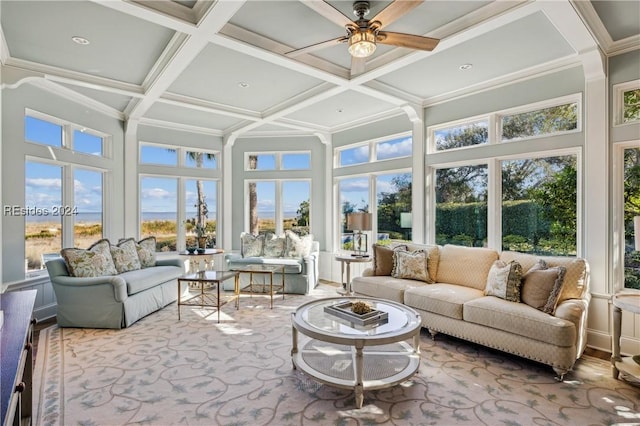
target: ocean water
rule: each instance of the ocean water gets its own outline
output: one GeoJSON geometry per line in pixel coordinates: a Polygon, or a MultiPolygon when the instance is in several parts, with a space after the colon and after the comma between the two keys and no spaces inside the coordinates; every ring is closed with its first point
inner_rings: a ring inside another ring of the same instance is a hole
{"type": "MultiPolygon", "coordinates": [[[[177,216],[177,212],[146,212],[142,214],[142,221],[175,220],[177,216]]],[[[100,222],[102,218],[102,213],[94,213],[80,212],[73,215],[76,223],[93,223],[100,222]]],[[[42,215],[26,216],[26,221],[29,223],[34,223],[59,222],[62,216],[50,214],[42,215]]],[[[275,219],[275,212],[263,211],[258,213],[258,219],[275,219]]],[[[284,218],[295,218],[297,215],[295,211],[291,212],[284,212],[284,218]]],[[[192,218],[196,216],[196,212],[187,212],[187,218],[192,218]]]]}

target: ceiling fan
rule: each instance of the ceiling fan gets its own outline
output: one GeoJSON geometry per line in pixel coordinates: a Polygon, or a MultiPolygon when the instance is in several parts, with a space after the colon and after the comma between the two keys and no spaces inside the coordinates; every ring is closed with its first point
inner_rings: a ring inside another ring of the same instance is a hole
{"type": "Polygon", "coordinates": [[[377,43],[428,51],[432,50],[440,43],[438,39],[415,35],[394,32],[382,31],[381,28],[388,25],[410,11],[423,2],[423,0],[396,0],[371,19],[365,19],[371,10],[369,1],[358,0],[353,3],[353,12],[357,19],[353,21],[327,2],[323,1],[312,0],[304,3],[328,19],[345,28],[347,33],[345,36],[322,42],[288,52],[286,56],[293,57],[343,43],[348,43],[348,50],[352,57],[352,75],[364,71],[365,59],[374,53],[377,43]]]}

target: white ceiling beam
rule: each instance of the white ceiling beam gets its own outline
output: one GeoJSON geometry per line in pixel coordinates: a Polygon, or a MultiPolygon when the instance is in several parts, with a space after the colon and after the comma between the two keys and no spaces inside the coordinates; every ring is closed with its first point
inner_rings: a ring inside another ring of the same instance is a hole
{"type": "Polygon", "coordinates": [[[126,14],[176,31],[187,34],[193,34],[197,29],[195,24],[176,17],[171,15],[161,13],[156,10],[149,8],[133,2],[122,0],[90,0],[100,5],[126,14]]]}

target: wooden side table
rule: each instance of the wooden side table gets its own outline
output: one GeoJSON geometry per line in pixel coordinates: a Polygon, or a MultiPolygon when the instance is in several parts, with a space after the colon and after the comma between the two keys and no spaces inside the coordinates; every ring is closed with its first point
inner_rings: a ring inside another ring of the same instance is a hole
{"type": "Polygon", "coordinates": [[[640,354],[634,356],[620,357],[620,341],[621,331],[622,309],[636,314],[640,314],[640,293],[620,292],[613,296],[612,301],[613,305],[612,320],[613,329],[612,344],[612,355],[611,359],[613,378],[618,379],[620,371],[628,374],[640,380],[640,354]]]}
{"type": "Polygon", "coordinates": [[[342,288],[338,292],[341,294],[351,295],[353,292],[351,286],[351,263],[362,263],[369,262],[373,259],[369,256],[364,257],[362,256],[354,256],[347,254],[339,254],[334,256],[336,260],[341,262],[341,274],[342,288]],[[346,270],[346,281],[344,280],[345,268],[346,270]]]}

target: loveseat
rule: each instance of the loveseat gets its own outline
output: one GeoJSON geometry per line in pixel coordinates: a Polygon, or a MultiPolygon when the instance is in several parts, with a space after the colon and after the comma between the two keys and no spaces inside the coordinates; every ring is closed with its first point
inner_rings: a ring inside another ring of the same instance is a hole
{"type": "Polygon", "coordinates": [[[352,279],[352,287],[356,294],[393,300],[411,307],[421,313],[422,323],[434,337],[440,332],[549,365],[557,374],[558,381],[571,369],[586,347],[586,327],[589,301],[589,268],[586,260],[574,257],[537,256],[507,251],[501,253],[487,248],[474,248],[451,245],[438,246],[407,243],[397,243],[386,247],[374,245],[373,266],[363,271],[363,276],[352,279]]]}
{"type": "Polygon", "coordinates": [[[86,250],[74,248],[61,250],[62,258],[50,260],[45,264],[57,299],[57,325],[62,327],[105,328],[119,329],[129,326],[141,318],[177,300],[177,278],[185,272],[184,261],[178,258],[170,259],[155,259],[155,238],[149,237],[136,243],[133,239],[122,240],[116,245],[112,245],[105,239],[98,241],[86,250]]]}
{"type": "MultiPolygon", "coordinates": [[[[302,294],[307,294],[318,285],[318,271],[319,243],[313,240],[313,235],[300,236],[287,229],[283,235],[267,234],[254,235],[244,232],[240,235],[241,245],[240,253],[229,253],[224,256],[228,270],[240,270],[249,265],[255,264],[270,265],[284,265],[284,277],[285,293],[302,294]]],[[[240,285],[241,289],[249,284],[249,274],[240,273],[240,285]]],[[[260,283],[268,283],[266,274],[256,274],[253,279],[260,283]]],[[[281,273],[274,273],[274,284],[280,283],[282,279],[281,273]]],[[[224,290],[233,290],[232,283],[226,281],[223,285],[224,290]]]]}

